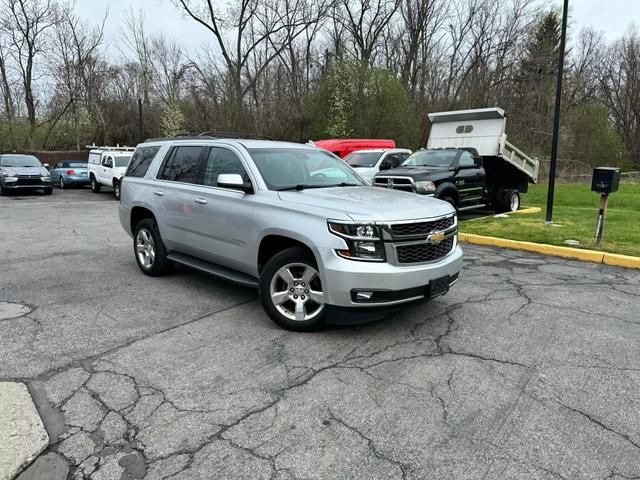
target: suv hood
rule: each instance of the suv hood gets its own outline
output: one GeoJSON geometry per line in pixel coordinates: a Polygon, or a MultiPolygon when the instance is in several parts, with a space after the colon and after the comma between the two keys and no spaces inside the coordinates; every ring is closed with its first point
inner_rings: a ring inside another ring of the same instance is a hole
{"type": "Polygon", "coordinates": [[[295,191],[278,192],[280,198],[286,202],[330,211],[334,210],[338,219],[338,212],[346,215],[355,221],[375,221],[379,222],[390,221],[419,219],[440,216],[456,212],[448,203],[430,197],[389,189],[362,186],[364,187],[341,187],[310,189],[295,191]]]}
{"type": "Polygon", "coordinates": [[[48,176],[49,174],[48,170],[43,167],[0,167],[0,172],[6,172],[13,176],[18,175],[37,175],[48,176]]]}

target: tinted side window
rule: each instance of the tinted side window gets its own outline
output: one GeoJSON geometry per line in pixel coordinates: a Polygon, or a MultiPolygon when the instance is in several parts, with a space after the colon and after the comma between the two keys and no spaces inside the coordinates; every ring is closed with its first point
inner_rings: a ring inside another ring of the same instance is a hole
{"type": "Polygon", "coordinates": [[[459,167],[462,168],[474,167],[475,165],[474,157],[470,153],[465,151],[461,155],[459,159],[459,167]]]}
{"type": "Polygon", "coordinates": [[[392,169],[397,167],[403,162],[406,157],[402,158],[400,154],[390,154],[386,159],[392,169]]]}
{"type": "Polygon", "coordinates": [[[205,147],[197,146],[183,146],[174,148],[164,166],[158,178],[160,179],[186,183],[197,183],[199,170],[199,159],[205,147]]]}
{"type": "Polygon", "coordinates": [[[219,174],[240,174],[245,182],[249,180],[248,176],[239,158],[232,152],[224,148],[212,147],[206,161],[203,184],[210,186],[217,186],[217,179],[219,174]]]}
{"type": "Polygon", "coordinates": [[[160,148],[159,146],[151,146],[149,147],[141,147],[136,149],[130,161],[127,171],[125,175],[131,177],[136,177],[140,178],[145,176],[149,167],[160,148]]]}

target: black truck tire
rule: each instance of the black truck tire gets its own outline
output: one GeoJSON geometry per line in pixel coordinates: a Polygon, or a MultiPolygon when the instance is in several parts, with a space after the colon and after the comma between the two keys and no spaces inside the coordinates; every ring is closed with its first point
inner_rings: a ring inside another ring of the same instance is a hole
{"type": "Polygon", "coordinates": [[[520,195],[518,190],[514,189],[500,189],[496,194],[494,204],[494,208],[497,213],[506,213],[516,211],[520,208],[520,195]]]}

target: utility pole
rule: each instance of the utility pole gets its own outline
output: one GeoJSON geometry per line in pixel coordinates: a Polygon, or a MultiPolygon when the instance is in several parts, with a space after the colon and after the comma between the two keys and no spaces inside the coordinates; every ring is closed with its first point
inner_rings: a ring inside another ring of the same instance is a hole
{"type": "Polygon", "coordinates": [[[568,18],[568,8],[569,0],[564,0],[560,49],[555,106],[552,146],[550,166],[546,213],[546,223],[551,225],[553,216],[553,207],[555,184],[558,146],[561,110],[562,90],[566,37],[568,18]]]}

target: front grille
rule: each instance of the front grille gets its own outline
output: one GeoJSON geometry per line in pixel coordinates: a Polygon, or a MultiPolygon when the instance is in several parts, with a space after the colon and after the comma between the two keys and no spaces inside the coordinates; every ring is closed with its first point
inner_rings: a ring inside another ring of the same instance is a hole
{"type": "Polygon", "coordinates": [[[39,186],[43,184],[40,176],[21,176],[23,177],[18,177],[16,184],[20,186],[39,186]]]}
{"type": "Polygon", "coordinates": [[[432,221],[411,223],[395,224],[391,225],[391,229],[394,237],[426,235],[436,231],[443,231],[453,226],[455,222],[455,216],[449,216],[451,217],[442,218],[432,221]]]}
{"type": "Polygon", "coordinates": [[[389,188],[413,192],[413,186],[412,182],[410,178],[401,178],[379,177],[374,177],[374,186],[389,188]]]}
{"type": "Polygon", "coordinates": [[[454,236],[435,244],[424,243],[411,245],[404,245],[396,246],[396,251],[398,262],[402,264],[413,263],[420,263],[434,261],[446,256],[452,250],[454,242],[454,236]]]}

